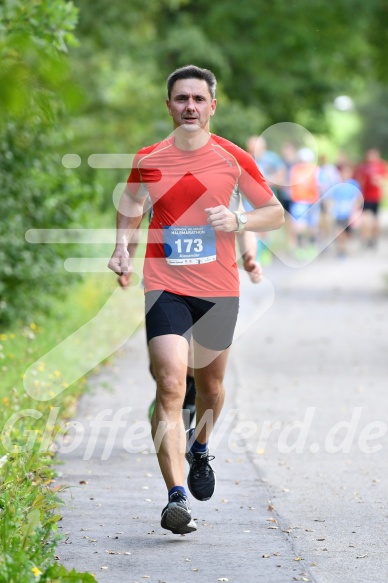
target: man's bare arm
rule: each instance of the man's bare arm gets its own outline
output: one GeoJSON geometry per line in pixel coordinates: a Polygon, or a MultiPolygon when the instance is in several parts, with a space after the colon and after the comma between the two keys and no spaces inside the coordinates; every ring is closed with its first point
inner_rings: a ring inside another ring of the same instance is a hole
{"type": "MultiPolygon", "coordinates": [[[[284,223],[284,208],[274,195],[267,203],[259,208],[244,213],[248,219],[244,229],[245,231],[264,232],[279,229],[284,223]]],[[[208,215],[208,223],[216,230],[231,232],[236,230],[236,215],[224,206],[219,206],[205,209],[208,215]]]]}
{"type": "Polygon", "coordinates": [[[255,233],[243,230],[243,231],[236,233],[236,236],[241,256],[243,261],[243,265],[249,276],[252,283],[259,283],[262,278],[262,268],[260,264],[256,259],[257,249],[257,239],[255,233]]]}
{"type": "Polygon", "coordinates": [[[128,186],[126,186],[120,200],[117,214],[116,225],[117,229],[116,234],[116,246],[107,267],[119,275],[128,274],[130,268],[129,263],[130,258],[128,250],[128,246],[136,229],[142,220],[144,205],[147,197],[142,196],[137,196],[130,193],[128,186]]]}

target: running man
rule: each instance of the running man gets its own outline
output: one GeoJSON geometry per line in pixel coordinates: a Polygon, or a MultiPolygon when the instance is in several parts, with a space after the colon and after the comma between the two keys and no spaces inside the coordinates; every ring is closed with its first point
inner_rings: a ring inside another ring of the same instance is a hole
{"type": "MultiPolygon", "coordinates": [[[[257,251],[257,241],[255,233],[248,231],[242,231],[237,233],[237,237],[238,245],[244,269],[247,273],[252,283],[259,283],[262,278],[262,268],[260,264],[256,259],[257,251]]],[[[196,391],[193,367],[193,357],[192,342],[190,342],[189,359],[186,380],[186,391],[184,401],[182,407],[183,417],[186,430],[190,429],[195,417],[196,409],[195,405],[196,397],[196,391]]],[[[139,226],[137,230],[128,246],[128,251],[130,259],[129,273],[118,276],[118,282],[121,287],[125,289],[130,286],[132,273],[132,260],[134,259],[140,239],[139,226]]],[[[148,414],[150,421],[152,418],[156,401],[157,400],[153,399],[148,410],[148,414]]],[[[150,367],[150,374],[155,379],[151,365],[150,367]]],[[[239,208],[240,212],[244,211],[242,203],[239,208]]]]}
{"type": "Polygon", "coordinates": [[[151,364],[157,383],[156,404],[152,422],[152,432],[159,464],[168,492],[168,503],[162,512],[161,526],[177,534],[193,532],[198,528],[192,518],[189,500],[184,486],[186,438],[181,413],[185,393],[189,343],[193,339],[195,378],[197,393],[197,416],[193,442],[186,454],[190,467],[187,483],[191,493],[197,500],[208,500],[215,490],[215,475],[209,463],[208,441],[224,402],[223,380],[239,307],[239,284],[235,245],[235,233],[243,230],[261,232],[280,228],[284,222],[283,208],[266,183],[251,156],[229,141],[210,133],[210,119],[215,114],[217,101],[215,97],[216,79],[211,71],[190,65],[172,72],[167,80],[167,108],[173,122],[174,132],[167,139],[139,151],[135,157],[132,170],[121,198],[117,218],[117,242],[108,267],[119,275],[127,273],[129,261],[127,246],[141,219],[146,198],[150,196],[153,208],[153,216],[149,227],[144,266],[144,276],[147,338],[151,364]],[[236,189],[241,191],[255,209],[245,213],[228,210],[236,189]]]}

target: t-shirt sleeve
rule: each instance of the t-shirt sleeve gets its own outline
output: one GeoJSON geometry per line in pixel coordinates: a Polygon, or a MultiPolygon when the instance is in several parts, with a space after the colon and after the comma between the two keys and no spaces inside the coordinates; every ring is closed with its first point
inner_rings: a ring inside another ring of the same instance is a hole
{"type": "Polygon", "coordinates": [[[132,196],[143,197],[148,195],[148,191],[142,179],[141,171],[139,168],[139,161],[142,156],[140,151],[135,156],[132,163],[132,168],[127,180],[127,188],[132,196]]]}
{"type": "Polygon", "coordinates": [[[241,151],[237,159],[240,166],[241,172],[239,179],[239,187],[241,192],[254,207],[260,207],[266,204],[274,195],[274,194],[261,173],[255,161],[248,153],[241,151]]]}

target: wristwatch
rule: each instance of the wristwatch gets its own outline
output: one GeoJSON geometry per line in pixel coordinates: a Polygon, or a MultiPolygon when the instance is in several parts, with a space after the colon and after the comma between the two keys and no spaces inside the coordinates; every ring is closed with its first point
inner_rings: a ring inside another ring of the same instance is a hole
{"type": "Polygon", "coordinates": [[[234,211],[236,218],[238,227],[233,231],[238,232],[239,232],[243,230],[245,227],[247,222],[247,218],[245,214],[241,213],[238,211],[234,211]]]}

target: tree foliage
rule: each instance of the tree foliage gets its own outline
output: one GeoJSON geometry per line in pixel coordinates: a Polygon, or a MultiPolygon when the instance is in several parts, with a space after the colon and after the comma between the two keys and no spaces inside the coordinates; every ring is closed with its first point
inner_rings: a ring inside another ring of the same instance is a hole
{"type": "Polygon", "coordinates": [[[373,25],[373,1],[369,8],[357,0],[339,0],[334,3],[318,0],[312,4],[307,0],[298,0],[292,3],[279,0],[269,3],[264,0],[241,0],[237,3],[227,0],[221,3],[209,3],[205,0],[190,2],[180,11],[165,11],[160,23],[160,30],[169,30],[161,57],[168,66],[186,64],[189,52],[203,63],[213,67],[227,89],[230,98],[259,109],[269,124],[284,121],[298,121],[300,112],[310,111],[318,119],[323,117],[325,104],[335,96],[346,85],[349,89],[349,80],[356,75],[363,76],[370,73],[370,48],[368,38],[369,31],[373,25]],[[207,42],[205,55],[199,43],[186,43],[188,30],[190,39],[195,37],[195,29],[198,39],[201,35],[207,42]]]}
{"type": "Polygon", "coordinates": [[[96,0],[91,11],[88,0],[77,0],[80,13],[79,33],[83,58],[78,60],[77,76],[83,84],[92,83],[92,91],[88,91],[86,112],[92,129],[102,135],[98,143],[103,147],[109,144],[109,132],[116,132],[115,147],[120,148],[136,147],[156,140],[168,133],[163,102],[165,95],[164,83],[168,73],[176,67],[191,63],[210,68],[216,73],[227,120],[215,119],[214,127],[226,127],[237,142],[244,145],[247,134],[247,117],[251,133],[259,133],[270,125],[279,122],[309,123],[309,131],[324,131],[326,104],[340,94],[349,94],[356,100],[370,81],[378,77],[382,83],[388,83],[388,71],[385,66],[385,49],[380,40],[386,36],[388,28],[388,12],[384,0],[371,0],[367,5],[359,0],[339,0],[334,3],[318,0],[312,4],[306,0],[292,2],[256,0],[246,0],[209,3],[205,0],[153,0],[144,8],[139,0],[131,0],[130,7],[122,0],[112,3],[107,0],[96,0]],[[103,128],[107,122],[110,126],[105,135],[103,128]],[[381,36],[375,34],[377,28],[381,36]]]}
{"type": "Polygon", "coordinates": [[[382,153],[385,158],[388,158],[388,112],[387,108],[388,96],[388,86],[384,86],[377,84],[371,86],[368,93],[359,105],[359,111],[360,115],[364,121],[360,134],[360,141],[363,151],[372,148],[378,148],[382,153]]]}
{"type": "Polygon", "coordinates": [[[7,0],[1,8],[0,51],[2,65],[0,76],[0,212],[1,219],[0,242],[0,321],[6,323],[15,318],[24,318],[36,308],[47,303],[47,295],[58,289],[58,278],[54,274],[61,257],[61,248],[26,243],[25,232],[30,228],[51,228],[68,226],[79,218],[82,206],[89,192],[61,163],[60,150],[68,135],[63,127],[67,97],[71,104],[75,93],[69,84],[65,54],[70,44],[75,44],[75,39],[71,32],[76,22],[76,11],[73,5],[63,0],[35,0],[29,3],[7,0]]]}

